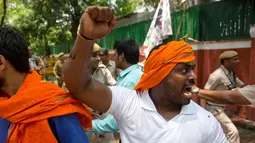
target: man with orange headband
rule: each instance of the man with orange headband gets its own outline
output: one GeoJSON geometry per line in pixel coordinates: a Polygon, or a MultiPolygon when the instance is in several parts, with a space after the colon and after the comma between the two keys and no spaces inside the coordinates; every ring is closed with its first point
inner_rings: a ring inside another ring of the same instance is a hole
{"type": "Polygon", "coordinates": [[[85,128],[91,128],[91,120],[90,113],[84,105],[70,97],[69,93],[66,92],[55,84],[41,81],[41,78],[37,72],[29,70],[29,52],[27,44],[17,30],[9,27],[1,27],[0,30],[0,95],[0,143],[58,143],[89,143],[88,139],[84,131],[85,128]]]}
{"type": "Polygon", "coordinates": [[[79,33],[65,68],[65,79],[67,87],[72,95],[84,103],[98,111],[107,112],[114,116],[118,124],[120,131],[120,135],[123,143],[167,143],[171,142],[182,143],[223,143],[227,142],[226,138],[220,125],[213,115],[202,108],[192,101],[191,87],[195,84],[195,75],[194,70],[195,66],[194,61],[195,57],[192,47],[185,42],[181,41],[180,42],[174,41],[153,50],[144,65],[144,73],[140,81],[135,87],[136,91],[116,86],[108,87],[91,78],[89,61],[92,51],[94,42],[105,35],[113,28],[115,21],[114,12],[112,9],[103,7],[88,7],[81,18],[81,28],[78,33],[79,33]]]}

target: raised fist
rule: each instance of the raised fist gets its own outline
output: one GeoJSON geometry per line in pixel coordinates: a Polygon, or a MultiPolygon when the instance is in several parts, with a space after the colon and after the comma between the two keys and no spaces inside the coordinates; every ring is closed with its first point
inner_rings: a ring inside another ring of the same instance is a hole
{"type": "Polygon", "coordinates": [[[79,29],[80,34],[88,39],[94,40],[99,39],[103,37],[109,32],[111,31],[111,30],[114,26],[116,22],[116,19],[114,15],[114,10],[110,8],[106,7],[102,7],[92,6],[93,7],[88,7],[83,14],[80,21],[80,31],[79,29]]]}

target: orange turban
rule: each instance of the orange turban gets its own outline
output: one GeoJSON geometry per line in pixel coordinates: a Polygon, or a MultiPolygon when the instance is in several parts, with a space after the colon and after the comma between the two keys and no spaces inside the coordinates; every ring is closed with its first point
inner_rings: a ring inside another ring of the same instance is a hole
{"type": "Polygon", "coordinates": [[[139,90],[146,90],[151,88],[159,84],[172,70],[178,63],[187,63],[192,61],[196,58],[195,57],[192,47],[187,43],[183,41],[172,41],[167,44],[160,47],[160,48],[153,51],[146,61],[144,67],[144,73],[141,78],[139,82],[134,89],[139,90]]]}

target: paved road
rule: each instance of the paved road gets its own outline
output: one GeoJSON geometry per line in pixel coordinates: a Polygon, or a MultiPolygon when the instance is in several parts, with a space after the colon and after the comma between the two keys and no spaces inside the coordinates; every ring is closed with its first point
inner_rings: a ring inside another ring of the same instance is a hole
{"type": "Polygon", "coordinates": [[[253,130],[249,130],[244,128],[238,127],[236,128],[238,128],[241,140],[241,143],[255,143],[255,131],[253,130]]]}

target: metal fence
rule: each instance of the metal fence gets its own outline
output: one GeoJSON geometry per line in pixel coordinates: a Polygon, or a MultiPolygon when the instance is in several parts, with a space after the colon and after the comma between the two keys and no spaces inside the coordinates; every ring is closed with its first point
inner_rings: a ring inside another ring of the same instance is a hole
{"type": "MultiPolygon", "coordinates": [[[[199,41],[208,41],[225,40],[246,39],[250,37],[249,34],[250,25],[255,23],[255,0],[224,0],[222,1],[214,2],[204,5],[195,6],[190,8],[186,10],[180,29],[177,40],[186,35],[189,37],[199,41]]],[[[110,49],[113,47],[114,41],[127,38],[131,38],[137,41],[137,43],[141,46],[144,41],[149,28],[150,27],[151,19],[140,22],[126,26],[113,29],[114,30],[98,42],[103,47],[110,49]]],[[[171,15],[172,20],[173,36],[170,36],[166,41],[172,40],[176,37],[177,33],[182,17],[184,11],[182,10],[177,12],[173,12],[171,15]]],[[[53,54],[56,54],[60,52],[69,52],[74,42],[73,41],[57,45],[52,50],[53,54]]]]}

